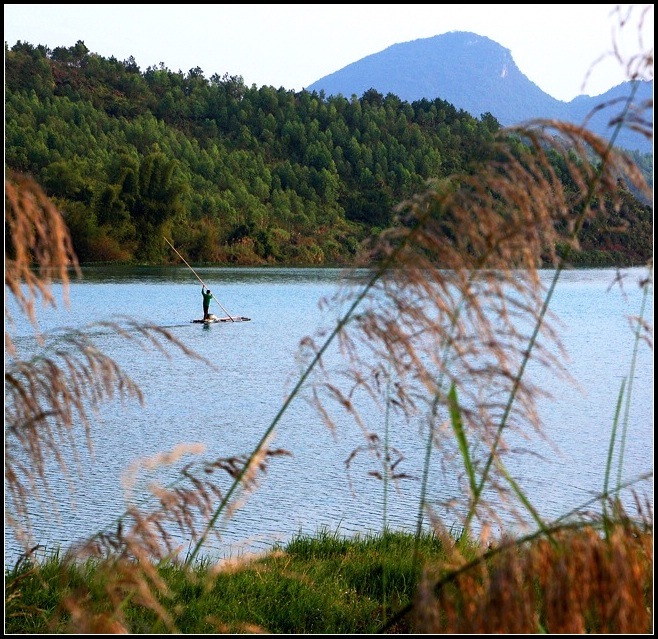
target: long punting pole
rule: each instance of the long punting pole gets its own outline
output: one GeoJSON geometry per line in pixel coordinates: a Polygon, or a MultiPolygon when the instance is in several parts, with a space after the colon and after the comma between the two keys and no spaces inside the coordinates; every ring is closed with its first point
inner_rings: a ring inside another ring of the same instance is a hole
{"type": "MultiPolygon", "coordinates": [[[[176,249],[173,245],[167,238],[163,236],[165,240],[171,247],[181,259],[190,269],[201,283],[206,289],[208,288],[203,281],[194,270],[187,262],[183,257],[176,249]]],[[[235,321],[228,312],[215,297],[213,293],[212,299],[213,298],[224,312],[229,319],[233,322],[235,321]]]]}

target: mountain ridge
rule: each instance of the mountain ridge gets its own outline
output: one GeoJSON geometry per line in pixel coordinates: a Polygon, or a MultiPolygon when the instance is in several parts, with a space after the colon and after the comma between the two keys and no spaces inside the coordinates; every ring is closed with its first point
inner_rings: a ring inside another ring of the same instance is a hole
{"type": "MultiPolygon", "coordinates": [[[[608,140],[614,130],[609,124],[618,114],[618,100],[631,94],[632,82],[625,82],[598,96],[579,95],[568,103],[550,96],[520,71],[513,59],[511,51],[488,37],[465,31],[452,31],[445,34],[394,44],[377,53],[371,54],[317,80],[305,89],[327,95],[360,96],[371,88],[385,95],[391,93],[410,103],[424,99],[442,99],[478,118],[489,112],[504,126],[511,126],[535,119],[556,119],[581,125],[589,114],[593,114],[587,127],[608,140]]],[[[615,143],[622,148],[652,153],[653,142],[624,126],[615,143]]],[[[637,102],[653,98],[653,81],[638,81],[637,102]]]]}

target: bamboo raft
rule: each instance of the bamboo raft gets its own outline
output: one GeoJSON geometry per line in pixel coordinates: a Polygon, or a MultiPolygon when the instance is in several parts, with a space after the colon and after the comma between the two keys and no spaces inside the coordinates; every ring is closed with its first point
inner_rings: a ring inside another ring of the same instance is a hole
{"type": "Polygon", "coordinates": [[[249,317],[235,316],[219,317],[211,315],[209,319],[195,319],[191,320],[191,323],[209,324],[223,322],[223,323],[251,321],[249,317]]]}

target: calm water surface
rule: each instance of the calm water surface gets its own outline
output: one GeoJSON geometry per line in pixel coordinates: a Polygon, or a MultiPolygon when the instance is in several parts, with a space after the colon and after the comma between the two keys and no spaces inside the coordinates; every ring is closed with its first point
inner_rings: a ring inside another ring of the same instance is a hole
{"type": "MultiPolygon", "coordinates": [[[[134,493],[125,490],[121,479],[136,460],[147,458],[185,442],[205,444],[204,459],[250,453],[274,418],[303,370],[297,357],[301,339],[333,324],[343,309],[336,305],[320,310],[319,301],[335,293],[343,272],[331,269],[194,269],[219,299],[212,312],[252,318],[247,322],[223,323],[207,326],[190,323],[202,315],[201,285],[188,268],[93,268],[84,269],[84,280],[72,282],[69,307],[60,302],[56,311],[38,309],[41,331],[58,332],[125,317],[166,328],[177,339],[212,362],[214,369],[168,348],[169,357],[126,340],[107,330],[93,329],[96,346],[117,361],[143,391],[146,403],[106,403],[92,422],[94,460],[82,453],[82,477],[55,483],[48,507],[34,505],[35,539],[48,548],[62,547],[111,525],[153,476],[141,474],[134,493]]],[[[613,270],[577,270],[563,273],[551,307],[563,324],[562,337],[570,356],[569,370],[581,385],[577,388],[551,379],[541,380],[555,398],[540,405],[548,439],[559,447],[559,452],[537,438],[519,445],[529,450],[509,469],[531,496],[535,506],[547,520],[561,516],[602,490],[615,405],[622,378],[628,376],[634,341],[627,317],[640,313],[641,295],[637,282],[644,270],[634,268],[623,273],[628,276],[624,294],[611,286],[613,270]]],[[[257,489],[221,529],[222,541],[210,544],[208,553],[222,555],[269,548],[276,541],[286,541],[299,532],[312,534],[323,528],[346,535],[381,530],[385,513],[387,526],[414,531],[418,505],[419,480],[407,480],[384,496],[383,485],[366,474],[372,462],[356,460],[349,474],[344,463],[351,452],[365,441],[353,422],[336,414],[337,430],[331,433],[307,401],[309,392],[302,392],[280,419],[271,445],[293,453],[273,460],[257,489]]],[[[630,479],[653,470],[653,358],[648,346],[639,348],[622,478],[630,479]]],[[[391,424],[391,444],[405,452],[399,470],[420,478],[423,454],[418,425],[391,424]]],[[[440,502],[455,494],[455,477],[442,472],[437,462],[430,481],[430,496],[441,516],[440,502]]],[[[35,351],[32,329],[24,324],[13,330],[21,357],[35,351]]],[[[14,562],[19,550],[10,532],[5,529],[5,566],[14,562]]],[[[653,506],[652,480],[640,485],[653,506]]],[[[378,413],[369,427],[382,431],[384,418],[378,413]]],[[[329,352],[327,361],[340,370],[339,354],[329,352]]],[[[161,480],[173,477],[180,464],[164,471],[161,480]]],[[[653,321],[653,294],[644,316],[653,321]]],[[[542,274],[549,281],[552,270],[542,274]]]]}

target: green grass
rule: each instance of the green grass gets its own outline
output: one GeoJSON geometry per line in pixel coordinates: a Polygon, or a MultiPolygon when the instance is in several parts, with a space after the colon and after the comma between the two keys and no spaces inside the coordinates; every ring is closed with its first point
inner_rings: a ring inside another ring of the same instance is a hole
{"type": "Polygon", "coordinates": [[[462,535],[441,537],[427,533],[416,539],[414,534],[386,531],[378,535],[345,538],[324,530],[311,537],[301,535],[257,558],[238,557],[215,565],[206,558],[190,564],[120,564],[112,557],[71,564],[57,554],[34,565],[26,561],[5,572],[5,634],[91,634],[96,633],[167,634],[263,633],[292,634],[503,633],[531,634],[556,633],[644,633],[653,631],[653,525],[640,525],[621,519],[604,535],[592,525],[556,527],[552,532],[552,543],[540,533],[522,541],[484,547],[462,535]]]}
{"type": "MultiPolygon", "coordinates": [[[[171,615],[177,631],[181,633],[251,632],[258,630],[280,634],[323,633],[371,633],[379,631],[395,611],[411,603],[419,581],[419,563],[414,560],[415,538],[412,534],[387,532],[377,536],[359,536],[349,539],[321,530],[315,537],[299,536],[254,561],[236,560],[236,569],[216,570],[208,560],[197,561],[191,568],[175,564],[160,565],[159,573],[166,583],[169,594],[160,600],[171,615]]],[[[27,563],[5,572],[5,633],[65,633],[70,617],[62,612],[61,604],[70,596],[84,591],[89,618],[109,611],[105,577],[100,575],[92,561],[63,568],[61,556],[55,555],[35,567],[27,563]]],[[[122,612],[131,633],[168,632],[158,621],[158,616],[132,595],[123,605],[122,612]]],[[[429,534],[422,537],[417,549],[423,560],[444,560],[442,544],[436,536],[429,534]]],[[[404,624],[396,631],[407,631],[404,624]]]]}
{"type": "Polygon", "coordinates": [[[322,530],[313,537],[299,536],[257,558],[241,557],[215,565],[206,558],[192,563],[145,565],[134,562],[118,564],[113,557],[72,564],[56,554],[38,563],[23,562],[5,573],[5,634],[49,634],[94,633],[169,634],[268,633],[272,634],[475,633],[639,633],[653,632],[653,527],[622,520],[610,527],[608,538],[590,525],[554,528],[552,544],[540,534],[520,542],[485,547],[462,536],[446,536],[444,541],[432,534],[423,534],[419,540],[412,534],[386,531],[379,535],[345,538],[322,530]]]}

